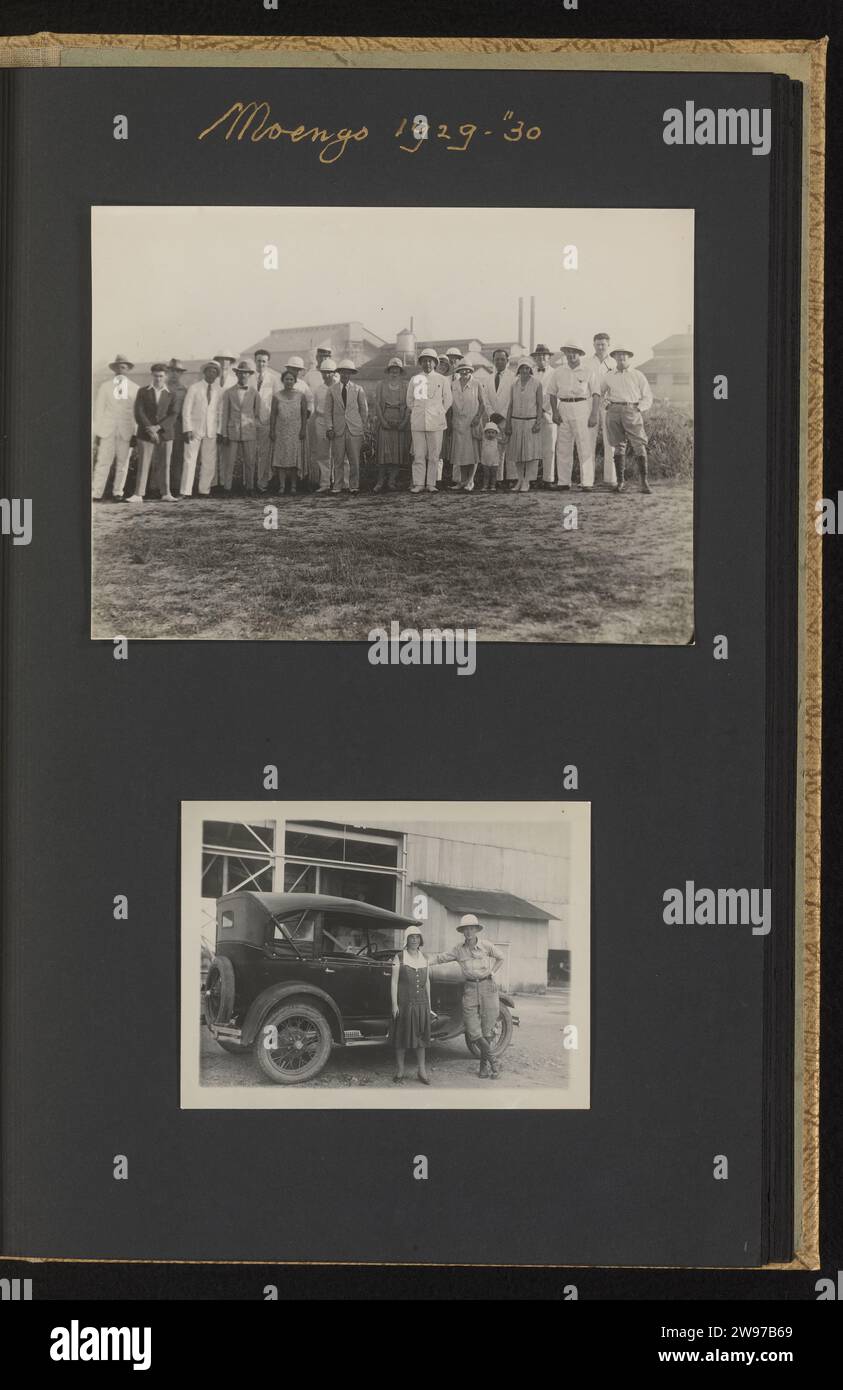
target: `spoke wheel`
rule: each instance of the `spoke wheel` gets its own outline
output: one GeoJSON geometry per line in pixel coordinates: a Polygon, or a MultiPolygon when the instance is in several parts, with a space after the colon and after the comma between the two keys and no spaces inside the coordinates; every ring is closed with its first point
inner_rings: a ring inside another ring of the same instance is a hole
{"type": "Polygon", "coordinates": [[[256,1039],[257,1060],[262,1070],[275,1084],[297,1084],[311,1080],[322,1071],[330,1055],[332,1044],[331,1032],[327,1019],[315,1005],[292,1002],[276,1007],[267,1015],[256,1039]]]}
{"type": "MultiPolygon", "coordinates": [[[[513,1032],[513,1024],[508,1006],[501,1004],[499,1014],[490,1043],[492,1055],[499,1056],[510,1044],[513,1032]]],[[[469,1050],[475,1057],[480,1057],[481,1053],[477,1042],[466,1038],[466,1042],[469,1050]]]]}

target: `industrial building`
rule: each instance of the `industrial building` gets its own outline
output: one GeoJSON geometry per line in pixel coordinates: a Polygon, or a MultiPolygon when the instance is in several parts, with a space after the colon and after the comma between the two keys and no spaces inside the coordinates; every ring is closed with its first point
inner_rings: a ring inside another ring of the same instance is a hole
{"type": "Polygon", "coordinates": [[[417,917],[421,923],[427,953],[450,949],[461,940],[456,928],[463,913],[474,912],[484,924],[486,936],[505,953],[502,982],[515,991],[539,991],[568,981],[570,974],[570,928],[586,908],[578,899],[571,828],[563,818],[501,822],[469,818],[462,820],[395,821],[380,817],[362,826],[273,816],[246,822],[203,819],[201,886],[202,933],[208,946],[213,947],[216,898],[238,889],[324,893],[352,898],[417,917]]]}

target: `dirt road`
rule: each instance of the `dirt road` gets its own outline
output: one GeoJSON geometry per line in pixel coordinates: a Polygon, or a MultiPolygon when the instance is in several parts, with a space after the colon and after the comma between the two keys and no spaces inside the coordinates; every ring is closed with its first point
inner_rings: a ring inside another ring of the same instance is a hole
{"type": "MultiPolygon", "coordinates": [[[[521,1021],[514,1031],[514,1040],[501,1059],[501,1086],[530,1088],[565,1087],[568,1081],[569,1053],[564,1050],[562,1028],[568,1021],[568,990],[553,990],[544,995],[515,995],[515,1010],[521,1021]]],[[[394,1056],[388,1047],[351,1047],[343,1050],[335,1049],[325,1069],[308,1087],[393,1086],[394,1056]]],[[[462,1037],[445,1043],[434,1044],[428,1051],[428,1069],[434,1088],[485,1088],[496,1083],[478,1078],[479,1062],[471,1056],[462,1037]]],[[[270,1085],[252,1055],[234,1056],[222,1051],[203,1025],[201,1045],[202,1085],[251,1086],[270,1085]]],[[[419,1086],[412,1073],[404,1086],[419,1086]]]]}

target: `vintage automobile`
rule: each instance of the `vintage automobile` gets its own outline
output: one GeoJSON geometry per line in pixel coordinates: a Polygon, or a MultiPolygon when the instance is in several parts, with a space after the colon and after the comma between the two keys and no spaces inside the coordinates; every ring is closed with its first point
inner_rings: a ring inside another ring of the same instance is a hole
{"type": "MultiPolygon", "coordinates": [[[[391,1019],[391,962],[412,919],[359,901],[311,893],[271,893],[241,890],[223,896],[217,901],[216,953],[206,975],[202,991],[204,1017],[210,1032],[224,1050],[234,1053],[254,1052],[262,1072],[274,1083],[295,1084],[313,1080],[325,1066],[333,1049],[388,1044],[391,1019]]],[[[461,972],[455,964],[431,967],[432,1040],[449,1040],[463,1032],[461,972]]],[[[496,1056],[506,1050],[518,1021],[512,997],[502,992],[500,1012],[492,1044],[496,1056]]],[[[477,1056],[476,1044],[467,1044],[477,1056]]]]}

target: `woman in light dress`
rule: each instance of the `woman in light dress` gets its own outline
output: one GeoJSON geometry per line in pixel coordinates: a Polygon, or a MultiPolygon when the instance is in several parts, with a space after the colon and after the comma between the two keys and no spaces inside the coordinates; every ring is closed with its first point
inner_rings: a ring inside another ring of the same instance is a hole
{"type": "Polygon", "coordinates": [[[473,379],[474,366],[464,359],[456,363],[454,383],[452,389],[450,458],[452,475],[452,490],[472,491],[479,459],[481,426],[485,418],[485,401],[480,384],[473,379]]]}
{"type": "Polygon", "coordinates": [[[542,386],[533,374],[533,365],[529,358],[523,357],[518,364],[516,380],[513,385],[506,420],[506,465],[507,477],[515,480],[512,492],[529,492],[531,481],[536,480],[541,451],[542,405],[542,386]]]}
{"type": "Polygon", "coordinates": [[[406,403],[406,389],[402,381],[403,365],[400,357],[394,357],[389,360],[384,378],[378,385],[375,396],[375,413],[377,424],[376,460],[377,466],[377,478],[373,492],[397,490],[398,472],[409,465],[409,438],[408,429],[410,413],[406,403]]]}
{"type": "Polygon", "coordinates": [[[308,409],[306,395],[296,389],[297,373],[290,367],[284,369],[281,376],[281,389],[273,396],[270,419],[271,467],[278,471],[280,494],[288,490],[294,495],[297,490],[297,480],[303,460],[303,442],[306,436],[308,409]]]}

